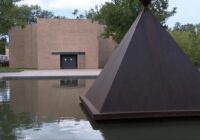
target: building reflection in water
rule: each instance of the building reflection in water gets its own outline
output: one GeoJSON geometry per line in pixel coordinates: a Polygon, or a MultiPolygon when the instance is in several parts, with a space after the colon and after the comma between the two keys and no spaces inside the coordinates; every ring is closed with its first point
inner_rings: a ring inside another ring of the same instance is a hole
{"type": "Polygon", "coordinates": [[[78,79],[80,80],[74,79],[63,79],[65,80],[60,80],[60,87],[73,88],[84,88],[85,86],[85,80],[83,79],[78,79]]]}
{"type": "Polygon", "coordinates": [[[13,110],[17,113],[25,112],[29,112],[33,113],[33,115],[37,116],[39,120],[46,121],[51,121],[58,120],[64,118],[86,119],[84,114],[81,110],[80,105],[79,96],[83,96],[88,90],[90,88],[94,81],[94,79],[84,80],[86,79],[73,80],[67,79],[69,80],[21,80],[15,81],[17,80],[11,80],[10,83],[10,90],[12,94],[10,103],[12,110],[13,110]]]}

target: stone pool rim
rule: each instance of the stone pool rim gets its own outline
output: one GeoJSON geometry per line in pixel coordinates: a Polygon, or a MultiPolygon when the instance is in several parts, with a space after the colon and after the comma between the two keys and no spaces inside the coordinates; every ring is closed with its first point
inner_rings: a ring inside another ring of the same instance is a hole
{"type": "Polygon", "coordinates": [[[75,69],[71,70],[27,70],[20,72],[1,73],[0,74],[0,80],[12,80],[29,79],[55,79],[72,78],[81,78],[88,79],[93,78],[91,79],[97,78],[101,71],[101,69],[75,69]]]}

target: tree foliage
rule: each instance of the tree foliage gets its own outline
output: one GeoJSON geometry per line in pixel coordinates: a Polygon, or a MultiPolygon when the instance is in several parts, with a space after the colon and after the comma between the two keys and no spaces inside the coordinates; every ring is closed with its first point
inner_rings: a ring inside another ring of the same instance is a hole
{"type": "Polygon", "coordinates": [[[73,9],[75,10],[71,13],[75,16],[76,19],[84,19],[85,17],[83,14],[79,14],[79,10],[77,9],[73,9]]]}
{"type": "MultiPolygon", "coordinates": [[[[143,7],[139,0],[113,0],[110,2],[106,2],[104,5],[98,6],[90,10],[86,13],[86,18],[92,19],[98,21],[103,24],[106,25],[104,35],[102,36],[107,37],[112,36],[115,41],[119,43],[124,36],[126,32],[127,32],[131,25],[138,15],[142,10],[143,7]]],[[[168,9],[168,0],[157,0],[159,1],[155,2],[149,6],[151,10],[158,19],[162,25],[166,27],[166,20],[171,16],[175,14],[177,8],[173,8],[170,12],[168,9]]]]}
{"type": "Polygon", "coordinates": [[[6,35],[9,29],[14,26],[22,26],[22,27],[29,23],[36,22],[37,18],[52,18],[54,17],[53,13],[45,10],[42,10],[40,6],[37,5],[31,6],[24,5],[20,6],[16,5],[16,2],[18,2],[21,0],[1,0],[0,3],[0,34],[1,36],[6,35]]]}
{"type": "Polygon", "coordinates": [[[10,0],[4,1],[6,0],[0,0],[0,37],[1,39],[12,25],[13,27],[13,23],[15,20],[15,18],[13,14],[14,6],[14,1],[10,0]]]}
{"type": "Polygon", "coordinates": [[[181,48],[189,57],[195,65],[199,68],[200,68],[200,24],[196,24],[196,25],[191,24],[181,25],[180,23],[176,23],[174,27],[170,32],[181,48]]]}
{"type": "Polygon", "coordinates": [[[22,22],[18,24],[23,26],[27,24],[33,23],[37,21],[37,18],[52,18],[54,17],[53,13],[45,10],[42,10],[40,6],[37,5],[31,6],[30,7],[26,5],[21,5],[23,6],[17,6],[17,8],[18,12],[15,13],[18,13],[18,19],[22,20],[20,21],[22,22]]]}
{"type": "Polygon", "coordinates": [[[14,12],[13,14],[14,9],[15,5],[14,7],[14,2],[18,2],[17,1],[11,0],[0,0],[0,54],[4,54],[5,52],[6,39],[6,35],[9,29],[14,25],[15,17],[14,12]]]}
{"type": "Polygon", "coordinates": [[[32,23],[37,21],[37,18],[64,18],[57,16],[55,17],[52,12],[46,11],[47,10],[42,10],[40,6],[36,5],[32,6],[22,5],[23,6],[19,6],[15,3],[20,1],[22,0],[0,0],[0,53],[3,53],[5,50],[6,40],[9,29],[10,29],[14,26],[18,26],[25,27],[26,25],[27,24],[32,23]]]}

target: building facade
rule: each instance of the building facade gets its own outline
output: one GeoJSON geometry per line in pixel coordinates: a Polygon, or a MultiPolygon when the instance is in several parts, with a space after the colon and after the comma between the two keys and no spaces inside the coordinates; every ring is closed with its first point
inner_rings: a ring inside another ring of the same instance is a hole
{"type": "Polygon", "coordinates": [[[102,39],[101,35],[103,31],[103,26],[98,24],[97,22],[91,22],[91,20],[63,19],[38,19],[37,23],[28,25],[25,28],[17,27],[12,28],[9,33],[9,45],[10,63],[10,67],[17,68],[23,68],[46,69],[94,69],[103,67],[113,50],[116,44],[110,39],[102,39]]]}

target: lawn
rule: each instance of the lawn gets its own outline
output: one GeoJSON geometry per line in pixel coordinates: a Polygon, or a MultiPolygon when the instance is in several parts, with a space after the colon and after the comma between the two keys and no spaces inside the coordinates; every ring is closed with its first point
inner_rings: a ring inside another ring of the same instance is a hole
{"type": "Polygon", "coordinates": [[[20,72],[24,70],[25,69],[16,68],[2,67],[0,67],[0,73],[7,72],[20,72]]]}

